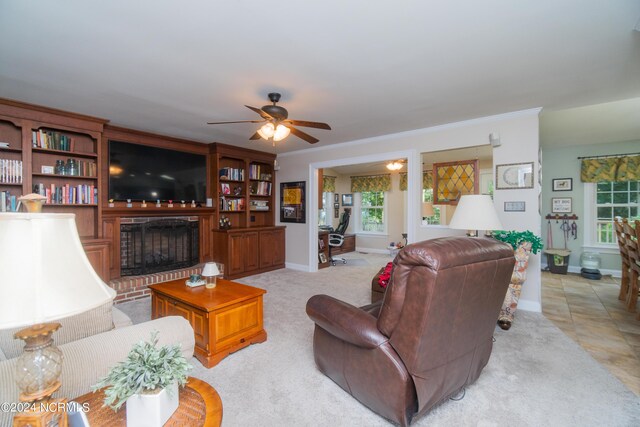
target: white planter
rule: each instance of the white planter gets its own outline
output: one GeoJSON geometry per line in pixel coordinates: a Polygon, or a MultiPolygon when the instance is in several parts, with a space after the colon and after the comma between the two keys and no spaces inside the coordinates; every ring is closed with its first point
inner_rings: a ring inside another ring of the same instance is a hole
{"type": "Polygon", "coordinates": [[[154,394],[136,394],[127,399],[126,404],[127,427],[162,427],[178,407],[178,397],[179,395],[177,382],[154,394]]]}

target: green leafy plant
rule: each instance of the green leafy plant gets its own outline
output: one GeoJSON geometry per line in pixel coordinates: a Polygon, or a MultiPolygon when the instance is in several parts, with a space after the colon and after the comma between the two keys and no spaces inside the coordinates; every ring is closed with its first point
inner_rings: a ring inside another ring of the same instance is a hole
{"type": "Polygon", "coordinates": [[[158,339],[158,331],[152,331],[150,341],[141,341],[133,346],[126,360],[113,367],[110,372],[93,387],[94,391],[103,387],[107,387],[104,392],[105,396],[104,403],[116,410],[120,408],[125,401],[134,394],[152,393],[176,382],[183,387],[187,381],[187,373],[192,367],[182,355],[179,345],[157,347],[158,339]]]}
{"type": "Polygon", "coordinates": [[[492,236],[497,240],[502,241],[511,245],[514,250],[516,250],[519,244],[523,242],[530,242],[532,246],[531,251],[534,255],[543,248],[543,244],[541,238],[537,236],[530,231],[524,231],[520,232],[516,231],[506,231],[502,230],[500,231],[495,231],[492,236]]]}

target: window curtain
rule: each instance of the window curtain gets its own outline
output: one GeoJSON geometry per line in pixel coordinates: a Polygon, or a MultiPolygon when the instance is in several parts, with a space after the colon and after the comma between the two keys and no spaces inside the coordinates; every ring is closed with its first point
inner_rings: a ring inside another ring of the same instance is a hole
{"type": "Polygon", "coordinates": [[[581,165],[581,181],[594,183],[603,181],[618,182],[623,182],[640,180],[640,155],[628,156],[600,158],[583,159],[581,165]]]}
{"type": "Polygon", "coordinates": [[[330,192],[335,193],[335,185],[336,177],[330,176],[323,176],[323,192],[330,192]]]}
{"type": "Polygon", "coordinates": [[[391,181],[390,174],[383,174],[385,175],[363,176],[351,176],[351,193],[362,192],[391,191],[391,181]]]}
{"type": "Polygon", "coordinates": [[[400,180],[399,181],[399,190],[402,191],[407,191],[408,186],[408,182],[407,173],[400,173],[399,176],[400,180]]]}
{"type": "MultiPolygon", "coordinates": [[[[432,171],[423,171],[422,182],[422,189],[429,189],[433,188],[433,184],[432,171]]],[[[400,177],[399,186],[400,191],[407,191],[408,186],[408,182],[407,173],[400,173],[400,177]]]]}
{"type": "Polygon", "coordinates": [[[422,181],[423,189],[432,189],[433,187],[433,176],[432,171],[424,171],[423,174],[422,181]]]}

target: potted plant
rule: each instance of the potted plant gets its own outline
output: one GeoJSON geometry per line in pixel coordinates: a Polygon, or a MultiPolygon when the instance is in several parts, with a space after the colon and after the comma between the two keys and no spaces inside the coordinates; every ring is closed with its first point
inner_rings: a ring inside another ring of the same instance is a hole
{"type": "Polygon", "coordinates": [[[509,287],[502,306],[498,320],[498,324],[502,329],[507,330],[511,327],[523,284],[526,278],[526,271],[530,254],[536,254],[542,249],[543,245],[541,238],[527,230],[522,232],[514,231],[500,231],[494,232],[493,237],[497,240],[510,244],[514,250],[515,264],[509,287]]]}
{"type": "Polygon", "coordinates": [[[153,331],[150,341],[136,343],[129,353],[126,360],[113,367],[110,372],[93,387],[94,391],[103,387],[108,387],[104,390],[105,398],[104,403],[117,411],[126,401],[127,426],[162,426],[178,407],[178,385],[183,386],[187,383],[187,373],[192,367],[182,355],[179,345],[157,347],[158,339],[158,331],[153,331]]]}

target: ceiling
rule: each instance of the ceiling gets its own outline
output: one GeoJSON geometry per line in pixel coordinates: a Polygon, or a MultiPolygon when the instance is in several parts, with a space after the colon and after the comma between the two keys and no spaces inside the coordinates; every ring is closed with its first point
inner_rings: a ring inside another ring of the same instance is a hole
{"type": "Polygon", "coordinates": [[[540,116],[540,141],[542,146],[573,145],[582,145],[640,140],[640,97],[619,101],[554,111],[547,110],[542,112],[540,116]]]}
{"type": "MultiPolygon", "coordinates": [[[[640,3],[636,0],[522,0],[391,2],[366,0],[309,2],[284,0],[274,3],[252,0],[220,2],[201,0],[178,2],[152,0],[96,2],[69,0],[62,2],[0,0],[0,96],[110,119],[112,124],[205,142],[219,142],[274,151],[269,141],[248,142],[248,137],[258,128],[255,124],[206,125],[206,121],[249,120],[258,117],[243,105],[259,107],[267,103],[267,92],[282,92],[282,103],[293,119],[328,122],[333,131],[308,129],[320,146],[536,107],[557,110],[640,97],[640,32],[634,30],[640,17],[640,3]]],[[[278,152],[306,149],[310,145],[294,136],[278,144],[278,152]]]]}

